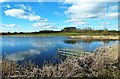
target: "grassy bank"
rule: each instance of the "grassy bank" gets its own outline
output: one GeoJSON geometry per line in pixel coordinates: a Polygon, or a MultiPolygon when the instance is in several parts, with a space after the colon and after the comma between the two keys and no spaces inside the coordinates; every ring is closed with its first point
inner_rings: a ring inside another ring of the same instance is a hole
{"type": "Polygon", "coordinates": [[[95,77],[105,79],[115,79],[120,78],[120,74],[119,71],[120,65],[118,60],[119,56],[118,48],[120,45],[115,45],[111,46],[107,46],[98,48],[97,49],[93,51],[93,54],[89,54],[82,56],[76,57],[68,58],[63,62],[62,62],[59,64],[54,66],[50,64],[47,64],[40,68],[39,67],[34,65],[31,63],[27,63],[24,67],[20,65],[19,65],[15,62],[6,60],[2,62],[2,68],[3,72],[2,74],[3,78],[34,78],[32,77],[37,78],[49,77],[47,78],[52,79],[54,77],[64,77],[62,78],[69,77],[88,78],[95,77]]]}
{"type": "Polygon", "coordinates": [[[29,34],[14,34],[2,35],[3,36],[79,36],[83,35],[96,36],[104,36],[111,35],[115,36],[119,34],[109,34],[95,33],[65,33],[67,32],[63,33],[65,32],[61,32],[59,33],[46,33],[32,34],[27,33],[29,34]]]}

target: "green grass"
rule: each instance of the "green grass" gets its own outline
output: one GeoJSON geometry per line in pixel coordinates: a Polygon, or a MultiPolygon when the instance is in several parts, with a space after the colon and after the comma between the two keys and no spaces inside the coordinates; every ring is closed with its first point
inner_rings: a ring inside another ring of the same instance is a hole
{"type": "MultiPolygon", "coordinates": [[[[104,35],[106,34],[97,33],[99,34],[91,33],[66,33],[60,32],[62,33],[48,33],[34,34],[11,34],[6,36],[10,36],[12,35],[19,36],[75,36],[86,35],[95,36],[96,35],[97,36],[104,35]]],[[[110,34],[108,35],[112,35],[114,34],[110,34]]],[[[116,35],[117,35],[117,34],[116,33],[116,35]]]]}

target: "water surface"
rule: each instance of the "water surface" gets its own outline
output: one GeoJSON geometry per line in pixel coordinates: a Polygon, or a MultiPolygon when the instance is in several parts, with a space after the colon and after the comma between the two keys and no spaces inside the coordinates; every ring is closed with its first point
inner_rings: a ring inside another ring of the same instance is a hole
{"type": "Polygon", "coordinates": [[[64,48],[80,50],[86,51],[90,52],[99,47],[106,45],[111,45],[119,42],[116,40],[109,40],[105,41],[107,40],[102,41],[98,40],[86,40],[88,41],[77,39],[72,39],[65,37],[60,36],[46,37],[19,37],[9,36],[5,36],[3,37],[2,38],[2,43],[1,42],[0,44],[2,44],[2,54],[3,59],[6,59],[18,61],[24,63],[28,61],[31,61],[36,64],[41,65],[45,62],[46,62],[50,61],[49,62],[53,61],[51,62],[56,62],[57,56],[58,56],[58,52],[57,52],[59,48],[64,48]]]}

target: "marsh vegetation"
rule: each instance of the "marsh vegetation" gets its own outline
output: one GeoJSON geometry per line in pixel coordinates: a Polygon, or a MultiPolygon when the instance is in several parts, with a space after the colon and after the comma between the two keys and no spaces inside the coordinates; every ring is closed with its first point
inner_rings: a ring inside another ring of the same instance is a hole
{"type": "Polygon", "coordinates": [[[66,58],[66,60],[56,65],[49,64],[45,64],[43,67],[36,66],[38,65],[33,65],[32,63],[28,62],[26,65],[22,66],[13,61],[6,60],[2,62],[1,63],[3,68],[2,71],[3,71],[2,74],[3,78],[41,78],[46,77],[50,78],[57,77],[76,77],[89,78],[93,77],[106,78],[118,79],[120,78],[119,67],[120,69],[120,64],[119,59],[118,61],[119,55],[118,48],[120,45],[115,45],[111,46],[107,46],[98,48],[92,52],[95,52],[92,54],[88,54],[83,56],[75,57],[76,56],[66,58]]]}

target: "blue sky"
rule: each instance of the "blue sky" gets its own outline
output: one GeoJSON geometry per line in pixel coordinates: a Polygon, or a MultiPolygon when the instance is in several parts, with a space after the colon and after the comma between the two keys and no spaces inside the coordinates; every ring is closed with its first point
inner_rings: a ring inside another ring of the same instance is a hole
{"type": "Polygon", "coordinates": [[[5,32],[26,32],[30,32],[44,30],[60,30],[64,28],[65,27],[69,27],[73,26],[77,28],[90,27],[94,29],[102,29],[106,28],[110,30],[118,30],[118,2],[91,2],[93,3],[87,2],[82,2],[79,0],[77,1],[79,2],[75,2],[75,0],[66,0],[62,2],[3,2],[2,5],[2,24],[0,24],[0,31],[5,32]]]}

